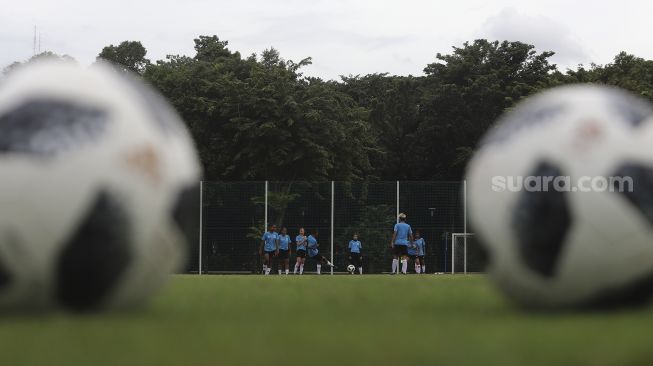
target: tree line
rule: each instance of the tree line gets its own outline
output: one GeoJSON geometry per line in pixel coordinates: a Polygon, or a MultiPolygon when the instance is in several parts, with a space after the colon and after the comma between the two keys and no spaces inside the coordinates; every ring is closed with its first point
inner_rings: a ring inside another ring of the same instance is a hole
{"type": "MultiPolygon", "coordinates": [[[[523,98],[541,90],[563,84],[586,82],[617,85],[653,101],[653,62],[621,51],[611,63],[603,65],[592,64],[562,71],[550,61],[552,51],[538,52],[533,45],[520,42],[477,40],[453,48],[450,54],[437,54],[433,62],[425,66],[423,76],[398,76],[381,73],[340,77],[337,81],[302,75],[302,69],[311,63],[311,58],[296,61],[284,59],[274,47],[246,57],[228,48],[228,43],[215,36],[199,36],[194,42],[195,56],[171,55],[155,62],[148,61],[146,48],[139,41],[128,41],[102,48],[97,58],[110,61],[123,70],[138,74],[162,93],[185,120],[195,140],[208,180],[236,181],[241,180],[317,181],[332,180],[358,181],[397,180],[460,180],[477,142],[498,116],[523,98]]],[[[26,61],[47,57],[71,60],[70,56],[61,56],[48,52],[26,61]]],[[[17,62],[4,68],[5,74],[21,64],[17,62]]]]}

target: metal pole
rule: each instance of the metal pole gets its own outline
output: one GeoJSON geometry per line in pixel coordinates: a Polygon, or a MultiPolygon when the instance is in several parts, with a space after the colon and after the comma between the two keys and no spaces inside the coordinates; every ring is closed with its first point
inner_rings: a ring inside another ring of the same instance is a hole
{"type": "MultiPolygon", "coordinates": [[[[331,240],[330,255],[330,259],[333,263],[334,261],[334,212],[335,198],[334,181],[331,181],[331,213],[330,217],[331,231],[331,240]]],[[[331,275],[333,275],[333,267],[331,267],[331,275]]]]}
{"type": "Polygon", "coordinates": [[[198,274],[201,275],[202,273],[202,243],[203,221],[203,181],[200,181],[200,197],[199,204],[200,202],[199,217],[199,253],[198,251],[199,261],[198,274]]]}
{"type": "Polygon", "coordinates": [[[456,234],[452,233],[452,239],[451,244],[452,242],[451,259],[452,263],[451,270],[451,274],[454,274],[455,272],[455,235],[456,234]]]}
{"type": "Polygon", "coordinates": [[[267,231],[268,225],[268,191],[269,185],[267,179],[265,182],[264,207],[264,225],[263,232],[267,231]]]}
{"type": "Polygon", "coordinates": [[[400,194],[400,185],[399,181],[396,181],[396,220],[397,224],[399,222],[399,218],[398,217],[400,213],[400,206],[399,208],[400,200],[399,196],[400,194]]]}
{"type": "Polygon", "coordinates": [[[464,247],[464,269],[465,275],[467,272],[467,260],[466,256],[467,250],[467,183],[465,179],[463,182],[463,196],[464,224],[464,235],[463,239],[464,247]]]}

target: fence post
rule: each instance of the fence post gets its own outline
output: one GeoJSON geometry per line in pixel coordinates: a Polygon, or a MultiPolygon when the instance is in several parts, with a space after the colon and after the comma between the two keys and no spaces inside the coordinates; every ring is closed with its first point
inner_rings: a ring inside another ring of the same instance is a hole
{"type": "Polygon", "coordinates": [[[201,275],[202,273],[202,245],[203,223],[203,181],[200,181],[200,193],[199,197],[200,197],[199,201],[200,205],[199,219],[199,249],[198,254],[199,258],[198,265],[198,274],[201,275]]]}
{"type": "Polygon", "coordinates": [[[268,192],[269,184],[267,180],[265,182],[264,205],[264,225],[263,232],[266,232],[268,228],[268,192]]]}
{"type": "Polygon", "coordinates": [[[400,222],[398,217],[400,213],[400,206],[399,208],[400,202],[400,197],[399,199],[400,193],[400,184],[398,180],[396,182],[396,223],[400,222]]]}
{"type": "MultiPolygon", "coordinates": [[[[335,187],[334,181],[331,181],[331,203],[330,222],[331,228],[330,226],[331,233],[330,261],[335,262],[334,257],[334,215],[335,195],[335,191],[334,187],[335,187]]],[[[331,266],[331,275],[333,275],[333,266],[331,266]]]]}
{"type": "Polygon", "coordinates": [[[463,240],[464,248],[464,272],[466,275],[467,271],[467,262],[466,258],[467,252],[467,200],[467,184],[466,180],[467,179],[463,180],[463,209],[464,219],[463,226],[464,236],[463,240]]]}

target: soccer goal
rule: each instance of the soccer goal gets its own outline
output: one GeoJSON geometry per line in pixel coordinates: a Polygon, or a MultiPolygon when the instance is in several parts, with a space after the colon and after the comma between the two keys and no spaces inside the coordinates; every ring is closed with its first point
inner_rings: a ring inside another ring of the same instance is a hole
{"type": "Polygon", "coordinates": [[[451,233],[451,273],[479,273],[484,272],[485,264],[485,257],[484,252],[477,241],[474,233],[451,233]]]}

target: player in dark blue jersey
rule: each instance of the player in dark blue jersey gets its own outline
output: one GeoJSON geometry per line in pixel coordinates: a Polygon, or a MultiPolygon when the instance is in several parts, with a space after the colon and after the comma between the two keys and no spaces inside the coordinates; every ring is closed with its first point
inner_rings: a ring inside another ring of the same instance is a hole
{"type": "Polygon", "coordinates": [[[319,253],[319,245],[317,240],[318,236],[318,232],[316,229],[312,234],[308,236],[307,241],[307,245],[309,258],[313,259],[317,261],[317,274],[320,275],[321,273],[321,268],[322,264],[332,267],[336,267],[325,257],[319,253]]]}
{"type": "Polygon", "coordinates": [[[413,236],[411,227],[406,222],[406,215],[402,213],[398,217],[398,223],[394,225],[394,229],[390,245],[393,251],[392,274],[399,273],[399,262],[401,259],[401,271],[403,274],[407,274],[408,261],[407,250],[408,244],[413,241],[413,236]]]}
{"type": "Polygon", "coordinates": [[[279,261],[279,267],[278,272],[280,276],[283,270],[287,276],[289,273],[289,257],[291,252],[290,245],[292,241],[290,237],[287,233],[287,227],[282,227],[278,238],[276,254],[279,261]]]}
{"type": "Polygon", "coordinates": [[[271,258],[276,254],[278,235],[276,231],[277,229],[276,225],[272,224],[268,226],[268,231],[263,234],[259,250],[259,254],[263,260],[263,272],[265,275],[269,275],[271,268],[271,258]]]}
{"type": "Polygon", "coordinates": [[[358,235],[359,234],[355,233],[352,240],[348,243],[349,255],[349,260],[351,264],[355,266],[358,270],[360,275],[362,272],[362,257],[361,253],[362,245],[358,239],[358,235]]]}
{"type": "Polygon", "coordinates": [[[298,270],[301,276],[303,273],[307,249],[307,237],[305,236],[305,232],[304,228],[300,228],[299,233],[296,237],[296,262],[293,273],[297,274],[298,270]]]}

